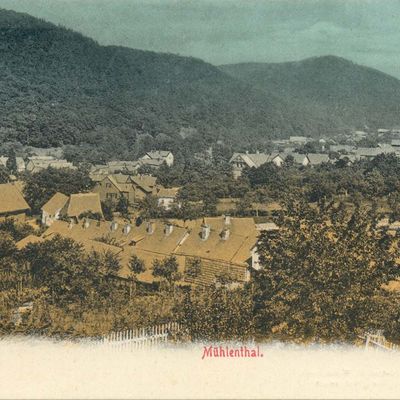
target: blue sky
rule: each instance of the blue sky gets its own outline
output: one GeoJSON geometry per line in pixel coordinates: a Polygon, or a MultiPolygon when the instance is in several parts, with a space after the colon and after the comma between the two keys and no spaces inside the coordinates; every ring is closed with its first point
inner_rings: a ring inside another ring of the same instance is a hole
{"type": "Polygon", "coordinates": [[[241,0],[199,0],[195,1],[187,0],[0,0],[0,7],[28,13],[71,28],[95,39],[102,44],[113,44],[148,50],[168,52],[197,57],[217,65],[221,64],[254,61],[261,62],[278,62],[303,59],[309,57],[330,54],[341,56],[361,64],[371,66],[400,78],[400,0],[241,0]]]}

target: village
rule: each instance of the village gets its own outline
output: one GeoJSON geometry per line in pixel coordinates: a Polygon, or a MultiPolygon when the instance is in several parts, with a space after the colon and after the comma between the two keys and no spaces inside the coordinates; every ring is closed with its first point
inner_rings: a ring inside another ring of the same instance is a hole
{"type": "MultiPolygon", "coordinates": [[[[74,193],[55,192],[40,207],[39,213],[34,213],[24,197],[24,174],[34,175],[48,169],[77,171],[77,166],[61,157],[60,149],[30,149],[35,154],[27,157],[15,156],[14,169],[8,173],[7,183],[0,185],[0,218],[30,223],[39,233],[30,234],[16,243],[19,250],[32,243],[37,243],[52,239],[57,235],[71,239],[83,245],[86,251],[109,252],[117,256],[121,263],[121,268],[117,275],[120,280],[129,280],[131,274],[129,264],[133,254],[144,261],[144,271],[137,275],[137,279],[145,284],[152,284],[160,279],[151,274],[155,261],[173,257],[177,261],[181,284],[210,285],[228,280],[234,286],[249,281],[251,269],[260,269],[257,241],[260,235],[280,230],[275,217],[283,210],[278,201],[270,201],[266,204],[253,199],[247,214],[235,215],[243,199],[233,198],[219,198],[210,215],[204,214],[191,216],[185,214],[179,194],[181,187],[165,187],[159,183],[155,173],[160,167],[174,168],[174,154],[167,150],[154,150],[148,152],[136,161],[110,161],[105,164],[91,165],[87,173],[92,183],[90,191],[74,193]],[[151,173],[142,174],[137,171],[144,166],[151,173]],[[192,265],[197,265],[199,270],[193,271],[192,265]],[[155,208],[162,211],[154,214],[155,208]],[[150,198],[154,201],[145,203],[150,198]]],[[[376,147],[359,147],[367,138],[367,133],[358,131],[347,137],[348,144],[338,144],[334,139],[314,139],[298,136],[273,142],[274,151],[268,153],[260,152],[236,152],[227,160],[234,180],[239,180],[244,170],[256,170],[265,165],[270,164],[280,168],[290,165],[299,168],[310,168],[340,162],[347,166],[362,160],[371,160],[382,154],[393,154],[400,157],[399,130],[379,129],[373,136],[382,139],[376,147]]],[[[6,172],[10,166],[7,156],[2,155],[0,161],[6,172]]],[[[392,220],[391,229],[397,229],[397,225],[392,220]]],[[[198,205],[201,201],[190,201],[198,205]]]]}

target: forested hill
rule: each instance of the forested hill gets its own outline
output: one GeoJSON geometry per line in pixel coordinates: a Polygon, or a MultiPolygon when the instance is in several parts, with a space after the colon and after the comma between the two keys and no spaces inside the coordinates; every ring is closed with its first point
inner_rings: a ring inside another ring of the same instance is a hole
{"type": "MultiPolygon", "coordinates": [[[[171,136],[177,135],[181,128],[194,128],[208,140],[223,137],[244,142],[252,137],[270,137],[294,133],[317,133],[326,126],[326,121],[308,115],[299,107],[294,107],[285,101],[250,86],[226,74],[219,69],[198,59],[111,46],[101,46],[96,42],[77,33],[27,15],[0,9],[0,140],[17,140],[23,143],[38,146],[51,146],[86,143],[98,146],[110,146],[110,141],[120,148],[128,149],[134,142],[137,134],[149,133],[154,136],[161,133],[171,136]]],[[[118,152],[118,149],[110,148],[108,152],[118,152]]]]}
{"type": "Polygon", "coordinates": [[[400,125],[400,80],[371,68],[358,65],[345,59],[333,56],[322,56],[297,62],[275,63],[250,63],[220,66],[221,70],[268,93],[273,93],[277,96],[293,103],[299,103],[317,113],[323,118],[329,116],[347,126],[361,128],[366,125],[372,128],[389,127],[400,125]]]}

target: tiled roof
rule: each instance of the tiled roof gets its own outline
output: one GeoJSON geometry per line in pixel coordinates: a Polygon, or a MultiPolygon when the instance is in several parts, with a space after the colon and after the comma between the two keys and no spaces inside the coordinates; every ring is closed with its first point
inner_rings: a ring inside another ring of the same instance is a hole
{"type": "Polygon", "coordinates": [[[329,162],[329,156],[326,154],[317,154],[309,153],[307,156],[309,160],[311,165],[318,165],[320,164],[329,162]]]}
{"type": "Polygon", "coordinates": [[[90,211],[94,213],[98,213],[102,215],[102,211],[99,194],[97,193],[81,193],[79,194],[72,194],[69,201],[67,211],[67,215],[71,217],[79,217],[82,213],[90,211]]]}
{"type": "Polygon", "coordinates": [[[12,212],[23,211],[29,210],[30,208],[21,193],[17,187],[11,184],[0,184],[0,213],[4,214],[12,212]]]}
{"type": "Polygon", "coordinates": [[[24,248],[29,244],[40,243],[38,242],[43,242],[44,239],[41,237],[34,235],[31,234],[16,243],[16,246],[18,250],[20,250],[24,248]]]}
{"type": "Polygon", "coordinates": [[[165,158],[172,152],[168,151],[158,150],[160,151],[151,151],[146,153],[150,158],[155,159],[161,158],[165,158]]]}
{"type": "Polygon", "coordinates": [[[180,189],[181,188],[159,188],[156,194],[156,197],[161,198],[175,198],[180,189]]]}
{"type": "Polygon", "coordinates": [[[177,249],[177,254],[187,255],[197,257],[201,257],[235,263],[245,264],[250,255],[250,250],[256,242],[258,233],[255,228],[254,220],[251,218],[231,218],[231,225],[225,225],[223,218],[219,217],[213,218],[206,218],[206,223],[210,225],[211,230],[208,239],[202,240],[200,236],[202,221],[196,220],[189,236],[183,244],[177,249]],[[228,228],[230,232],[228,240],[222,240],[221,233],[224,228],[228,228]]]}
{"type": "Polygon", "coordinates": [[[42,207],[42,210],[52,215],[56,213],[57,211],[62,209],[66,204],[68,201],[68,196],[65,195],[59,192],[57,192],[57,193],[53,195],[51,199],[42,207]]]}
{"type": "Polygon", "coordinates": [[[109,222],[101,221],[90,221],[89,227],[84,228],[84,224],[69,225],[66,221],[55,221],[42,236],[47,239],[50,235],[60,234],[78,241],[85,245],[89,241],[99,242],[101,238],[106,239],[115,247],[120,250],[119,254],[123,268],[121,272],[122,277],[130,274],[128,266],[130,257],[134,254],[144,260],[148,269],[144,274],[140,274],[138,278],[148,282],[154,280],[150,269],[154,259],[162,259],[171,255],[176,255],[179,265],[180,271],[183,271],[185,256],[201,257],[205,259],[224,262],[246,267],[247,261],[250,257],[251,248],[256,244],[258,233],[252,218],[232,218],[229,226],[230,234],[228,240],[223,240],[220,235],[225,226],[224,219],[220,217],[207,218],[206,222],[211,225],[211,233],[207,240],[201,240],[199,235],[202,220],[187,221],[177,220],[172,220],[168,222],[174,226],[172,230],[168,235],[165,230],[165,222],[161,220],[153,221],[154,231],[150,235],[147,231],[147,223],[143,223],[139,226],[130,225],[131,229],[126,235],[124,231],[125,222],[120,222],[117,228],[113,231],[109,222]]]}

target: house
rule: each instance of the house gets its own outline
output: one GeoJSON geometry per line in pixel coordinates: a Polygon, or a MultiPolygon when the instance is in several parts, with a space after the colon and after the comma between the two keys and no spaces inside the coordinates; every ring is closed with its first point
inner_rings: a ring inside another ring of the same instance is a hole
{"type": "Polygon", "coordinates": [[[103,213],[101,205],[100,198],[98,193],[80,193],[67,196],[61,193],[56,193],[42,208],[42,216],[41,220],[43,225],[50,226],[54,224],[54,222],[60,220],[60,218],[65,217],[72,219],[77,222],[81,219],[82,215],[87,213],[96,214],[103,218],[103,213]]]}
{"type": "Polygon", "coordinates": [[[323,163],[329,163],[330,161],[328,154],[316,153],[311,153],[307,154],[307,156],[309,163],[308,165],[312,166],[319,165],[323,163]]]}
{"type": "Polygon", "coordinates": [[[69,199],[69,197],[61,193],[57,192],[57,193],[53,195],[51,199],[41,208],[42,212],[42,216],[41,220],[42,224],[46,226],[50,226],[54,221],[59,219],[62,211],[65,207],[69,199]]]}
{"type": "Polygon", "coordinates": [[[127,174],[132,174],[136,173],[141,164],[140,163],[139,161],[122,161],[116,160],[118,161],[110,161],[106,163],[107,168],[109,172],[107,173],[110,174],[114,174],[118,173],[127,174]]]}
{"type": "Polygon", "coordinates": [[[29,157],[26,166],[26,171],[32,173],[36,173],[48,168],[63,169],[63,168],[70,169],[77,169],[72,163],[62,159],[56,159],[52,156],[35,156],[33,157],[29,157]]]}
{"type": "Polygon", "coordinates": [[[384,154],[394,153],[395,151],[393,147],[389,146],[390,147],[385,147],[365,148],[359,148],[355,151],[355,155],[357,159],[365,159],[370,160],[376,157],[377,155],[384,154]]]}
{"type": "MultiPolygon", "coordinates": [[[[176,198],[180,188],[159,188],[156,193],[155,195],[157,199],[158,206],[163,208],[166,210],[170,210],[172,206],[176,201],[176,198]]],[[[179,203],[178,206],[179,208],[179,203]]]]}
{"type": "Polygon", "coordinates": [[[299,145],[303,145],[310,141],[311,139],[304,136],[290,136],[289,141],[290,143],[299,145]]]}
{"type": "Polygon", "coordinates": [[[293,157],[294,163],[295,164],[303,166],[305,166],[309,165],[310,161],[307,155],[306,154],[296,153],[289,153],[288,155],[287,153],[286,160],[289,155],[293,157]]]}
{"type": "Polygon", "coordinates": [[[259,233],[252,218],[233,218],[226,216],[189,221],[175,220],[150,220],[137,225],[121,220],[115,220],[111,222],[86,220],[84,224],[76,223],[72,224],[61,220],[55,222],[43,233],[42,238],[47,241],[57,234],[71,238],[81,243],[88,249],[98,244],[102,246],[107,243],[118,253],[122,267],[120,274],[121,279],[130,277],[129,261],[134,254],[143,260],[146,266],[146,271],[138,275],[138,280],[149,283],[158,280],[152,276],[152,265],[155,260],[162,260],[170,256],[175,256],[178,262],[179,270],[183,277],[182,283],[200,285],[211,285],[222,275],[238,283],[243,283],[249,279],[249,269],[251,261],[251,250],[256,243],[259,233]],[[200,264],[200,270],[198,276],[188,276],[184,271],[194,260],[200,264]]]}
{"type": "Polygon", "coordinates": [[[168,166],[172,166],[174,162],[174,157],[172,153],[173,152],[168,151],[158,150],[152,150],[154,151],[147,152],[144,156],[140,158],[140,163],[141,161],[142,165],[147,165],[159,167],[160,166],[164,163],[168,166]]]}
{"type": "Polygon", "coordinates": [[[155,193],[156,187],[156,178],[149,175],[134,175],[114,174],[112,175],[108,175],[97,181],[96,182],[92,192],[100,194],[100,201],[110,201],[114,202],[118,201],[120,197],[125,197],[131,205],[144,198],[148,195],[155,193]]]}
{"type": "Polygon", "coordinates": [[[391,142],[391,146],[395,147],[396,149],[400,148],[400,139],[393,139],[391,142]]]}
{"type": "Polygon", "coordinates": [[[252,167],[257,168],[270,160],[270,155],[263,153],[251,153],[245,152],[247,153],[234,153],[229,161],[232,167],[234,178],[238,178],[242,173],[243,169],[247,167],[252,169],[252,167]]]}
{"type": "MultiPolygon", "coordinates": [[[[21,157],[16,157],[17,171],[19,173],[24,172],[25,170],[25,162],[23,158],[21,157]]],[[[4,156],[0,156],[0,165],[7,167],[7,165],[8,157],[4,156]]]]}
{"type": "Polygon", "coordinates": [[[340,145],[330,145],[329,151],[330,150],[331,152],[344,153],[351,153],[356,149],[355,146],[342,144],[338,144],[340,145]]]}
{"type": "Polygon", "coordinates": [[[81,218],[81,215],[88,213],[97,214],[103,218],[103,214],[100,200],[100,196],[96,193],[79,193],[77,194],[71,194],[69,200],[66,205],[66,211],[65,215],[68,217],[77,219],[81,218]]]}
{"type": "Polygon", "coordinates": [[[25,221],[27,213],[30,209],[22,194],[15,185],[10,184],[0,184],[0,220],[10,217],[20,221],[25,221]]]}

